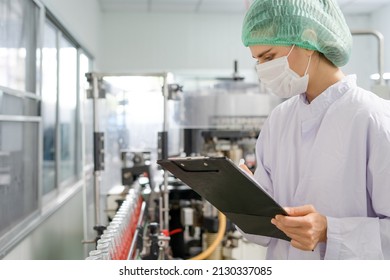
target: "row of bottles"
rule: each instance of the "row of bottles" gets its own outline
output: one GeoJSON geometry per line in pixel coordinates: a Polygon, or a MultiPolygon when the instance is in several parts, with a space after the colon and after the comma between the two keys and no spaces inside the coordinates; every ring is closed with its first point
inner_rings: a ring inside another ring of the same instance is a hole
{"type": "Polygon", "coordinates": [[[143,200],[140,192],[136,189],[131,189],[112,220],[104,231],[97,243],[96,249],[89,252],[89,256],[85,259],[90,260],[127,260],[129,252],[137,226],[143,200]]]}

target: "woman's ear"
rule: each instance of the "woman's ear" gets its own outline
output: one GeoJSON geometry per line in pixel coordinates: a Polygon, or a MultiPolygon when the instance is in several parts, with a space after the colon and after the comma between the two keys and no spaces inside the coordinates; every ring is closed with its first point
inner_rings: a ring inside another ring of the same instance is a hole
{"type": "Polygon", "coordinates": [[[308,57],[312,56],[315,51],[313,50],[311,50],[305,49],[305,53],[308,57]]]}

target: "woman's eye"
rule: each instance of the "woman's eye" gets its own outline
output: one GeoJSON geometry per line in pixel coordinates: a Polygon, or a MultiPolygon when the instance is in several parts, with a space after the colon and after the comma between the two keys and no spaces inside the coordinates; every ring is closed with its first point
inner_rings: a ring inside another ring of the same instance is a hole
{"type": "Polygon", "coordinates": [[[274,59],[274,55],[272,54],[268,54],[259,58],[258,59],[257,64],[261,64],[272,60],[274,59]]]}

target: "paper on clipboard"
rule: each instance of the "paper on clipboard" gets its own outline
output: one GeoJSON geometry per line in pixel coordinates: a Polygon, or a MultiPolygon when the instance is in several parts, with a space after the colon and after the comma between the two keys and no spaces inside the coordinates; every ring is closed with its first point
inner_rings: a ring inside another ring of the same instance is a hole
{"type": "Polygon", "coordinates": [[[225,157],[187,157],[183,158],[173,158],[158,160],[157,163],[170,172],[208,201],[220,211],[224,213],[228,219],[238,226],[242,230],[246,233],[273,237],[290,241],[290,238],[272,224],[270,220],[278,214],[287,215],[283,208],[271,197],[262,188],[257,182],[236,165],[229,159],[225,157]]]}

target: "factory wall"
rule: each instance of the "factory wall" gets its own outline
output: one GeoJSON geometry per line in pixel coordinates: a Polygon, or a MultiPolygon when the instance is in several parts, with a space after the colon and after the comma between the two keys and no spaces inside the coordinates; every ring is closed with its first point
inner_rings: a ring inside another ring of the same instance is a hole
{"type": "Polygon", "coordinates": [[[52,259],[57,260],[66,259],[83,259],[84,255],[82,242],[83,238],[83,223],[82,206],[83,208],[82,192],[78,191],[69,198],[64,205],[51,215],[25,239],[8,253],[4,259],[15,260],[45,260],[52,259]]]}
{"type": "MultiPolygon", "coordinates": [[[[342,68],[345,74],[357,74],[357,84],[366,89],[370,90],[374,82],[370,79],[370,75],[378,72],[377,55],[377,44],[376,39],[372,36],[361,35],[357,36],[353,35],[353,43],[351,56],[348,64],[343,67],[342,68]]],[[[358,30],[373,30],[371,20],[371,16],[367,15],[360,15],[350,16],[346,15],[346,20],[352,32],[358,30]]]]}
{"type": "MultiPolygon", "coordinates": [[[[183,74],[203,75],[207,74],[224,75],[231,75],[233,71],[233,61],[238,60],[240,72],[252,81],[257,78],[254,69],[255,62],[248,49],[241,44],[241,26],[244,15],[200,14],[136,14],[114,13],[103,13],[101,40],[102,51],[101,66],[104,71],[116,73],[125,72],[170,71],[176,74],[183,74]]],[[[376,59],[376,42],[374,37],[366,36],[354,37],[353,52],[349,64],[342,69],[347,73],[354,73],[358,75],[360,85],[369,89],[372,83],[368,78],[370,74],[377,72],[376,59]]],[[[376,16],[371,17],[367,15],[351,16],[345,15],[351,30],[374,28],[371,22],[376,16]]]]}
{"type": "Polygon", "coordinates": [[[249,68],[253,65],[249,50],[242,45],[240,35],[243,15],[171,14],[136,14],[114,13],[104,13],[102,24],[102,67],[107,71],[145,71],[166,70],[173,71],[187,69],[197,70],[202,69],[233,69],[233,60],[237,59],[241,67],[249,68]]]}
{"type": "Polygon", "coordinates": [[[71,34],[95,59],[94,68],[98,70],[100,59],[100,46],[99,40],[101,33],[101,13],[98,1],[94,0],[84,0],[80,1],[76,0],[40,0],[68,30],[71,34]]]}
{"type": "Polygon", "coordinates": [[[382,33],[384,37],[385,53],[385,64],[384,71],[386,72],[390,72],[390,29],[388,28],[388,24],[390,12],[390,5],[387,6],[379,10],[374,14],[371,17],[372,27],[382,33]]]}

